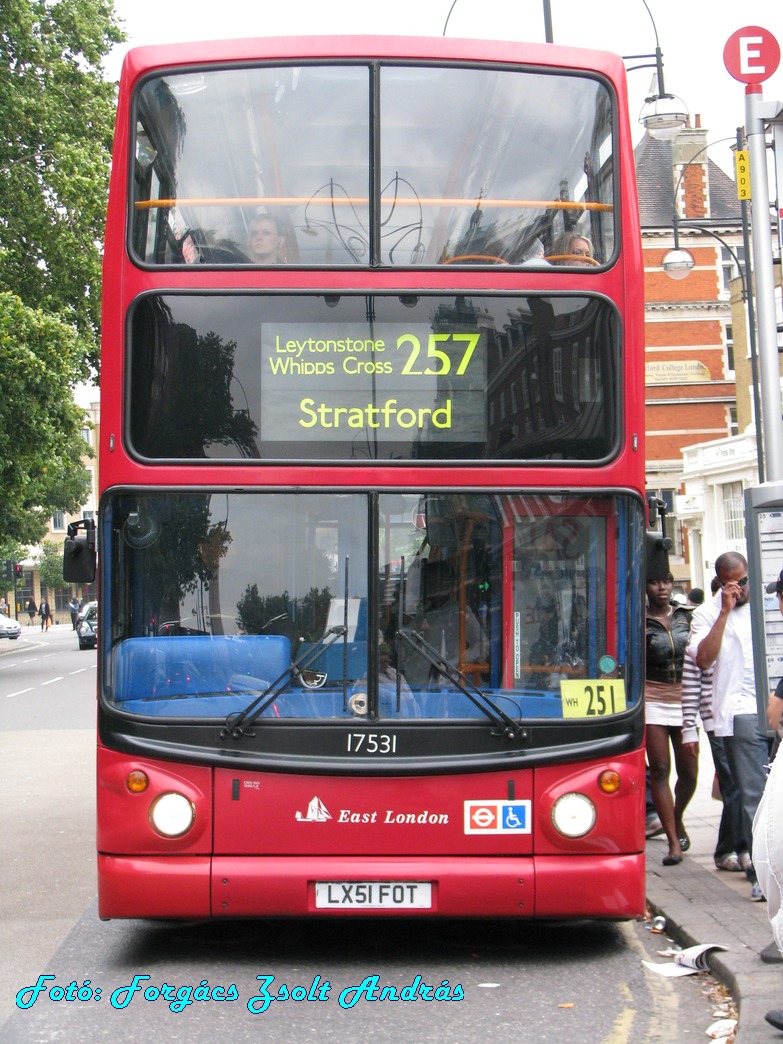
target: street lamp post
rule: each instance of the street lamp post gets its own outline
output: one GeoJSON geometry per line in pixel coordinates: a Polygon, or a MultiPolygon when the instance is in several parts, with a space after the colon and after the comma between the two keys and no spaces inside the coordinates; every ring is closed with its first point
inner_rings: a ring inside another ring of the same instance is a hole
{"type": "Polygon", "coordinates": [[[653,26],[656,46],[654,54],[646,54],[625,56],[623,60],[632,60],[648,58],[654,58],[654,63],[631,67],[628,71],[644,68],[656,68],[656,91],[648,96],[640,114],[639,120],[651,136],[660,140],[671,140],[687,125],[688,111],[683,101],[678,97],[667,92],[664,82],[662,51],[660,47],[656,24],[646,0],[642,0],[653,26]]]}
{"type": "MultiPolygon", "coordinates": [[[[679,280],[688,277],[696,263],[689,251],[680,247],[679,234],[680,227],[692,228],[716,239],[728,252],[736,264],[741,281],[742,297],[747,309],[747,327],[751,364],[751,375],[755,420],[755,432],[759,481],[764,482],[765,471],[762,420],[762,406],[759,390],[759,376],[756,328],[746,204],[742,201],[742,221],[745,262],[744,266],[732,247],[713,230],[703,225],[688,221],[687,225],[681,221],[677,212],[677,194],[687,169],[702,152],[720,142],[734,139],[721,139],[702,148],[691,157],[681,171],[674,190],[674,208],[672,218],[674,248],[663,257],[662,268],[671,278],[679,280]]],[[[742,148],[742,130],[737,128],[736,147],[742,148]]]]}
{"type": "Polygon", "coordinates": [[[748,84],[746,88],[746,132],[753,181],[751,214],[758,326],[758,339],[764,424],[764,443],[769,481],[783,481],[783,426],[781,422],[780,367],[777,344],[777,327],[774,298],[773,257],[768,187],[766,145],[766,120],[780,120],[783,109],[780,102],[764,103],[760,84],[748,84]]]}

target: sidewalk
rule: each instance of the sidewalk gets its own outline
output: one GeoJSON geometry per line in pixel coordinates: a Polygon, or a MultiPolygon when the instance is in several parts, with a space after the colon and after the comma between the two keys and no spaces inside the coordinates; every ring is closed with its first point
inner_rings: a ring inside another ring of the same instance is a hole
{"type": "Polygon", "coordinates": [[[783,964],[765,964],[760,957],[761,950],[772,942],[766,902],[750,902],[750,885],[744,874],[719,871],[714,866],[713,855],[722,805],[711,797],[713,773],[709,744],[704,740],[700,745],[699,787],[684,816],[692,846],[680,865],[665,868],[661,861],[667,850],[665,838],[654,838],[647,841],[647,898],[655,913],[666,918],[665,934],[684,947],[696,944],[715,943],[728,947],[726,951],[712,951],[709,957],[711,974],[728,987],[739,1009],[739,1023],[736,1040],[742,1044],[783,1043],[783,1034],[768,1024],[764,1017],[768,1009],[783,1008],[783,964]]]}

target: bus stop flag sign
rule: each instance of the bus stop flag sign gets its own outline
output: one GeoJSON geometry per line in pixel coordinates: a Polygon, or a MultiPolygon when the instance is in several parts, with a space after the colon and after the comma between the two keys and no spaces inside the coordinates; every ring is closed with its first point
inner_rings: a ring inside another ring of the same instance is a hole
{"type": "Polygon", "coordinates": [[[780,47],[775,37],[766,29],[756,26],[748,26],[734,32],[729,38],[724,47],[723,55],[725,67],[732,77],[746,84],[760,84],[775,73],[780,62],[780,47]]]}

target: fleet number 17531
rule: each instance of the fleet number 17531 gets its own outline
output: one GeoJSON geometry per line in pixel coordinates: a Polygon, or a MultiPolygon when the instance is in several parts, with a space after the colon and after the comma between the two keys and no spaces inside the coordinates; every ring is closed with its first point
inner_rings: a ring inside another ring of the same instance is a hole
{"type": "Polygon", "coordinates": [[[376,754],[395,754],[397,750],[397,735],[369,733],[348,733],[347,740],[347,753],[376,754]]]}

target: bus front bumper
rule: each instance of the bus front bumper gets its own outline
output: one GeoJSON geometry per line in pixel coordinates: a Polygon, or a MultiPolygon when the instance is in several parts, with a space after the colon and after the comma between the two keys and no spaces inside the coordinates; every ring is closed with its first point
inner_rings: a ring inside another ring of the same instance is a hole
{"type": "Polygon", "coordinates": [[[102,919],[125,918],[183,919],[330,916],[397,916],[637,919],[645,915],[644,853],[522,857],[435,857],[403,858],[251,856],[98,856],[99,914],[102,919]]]}

